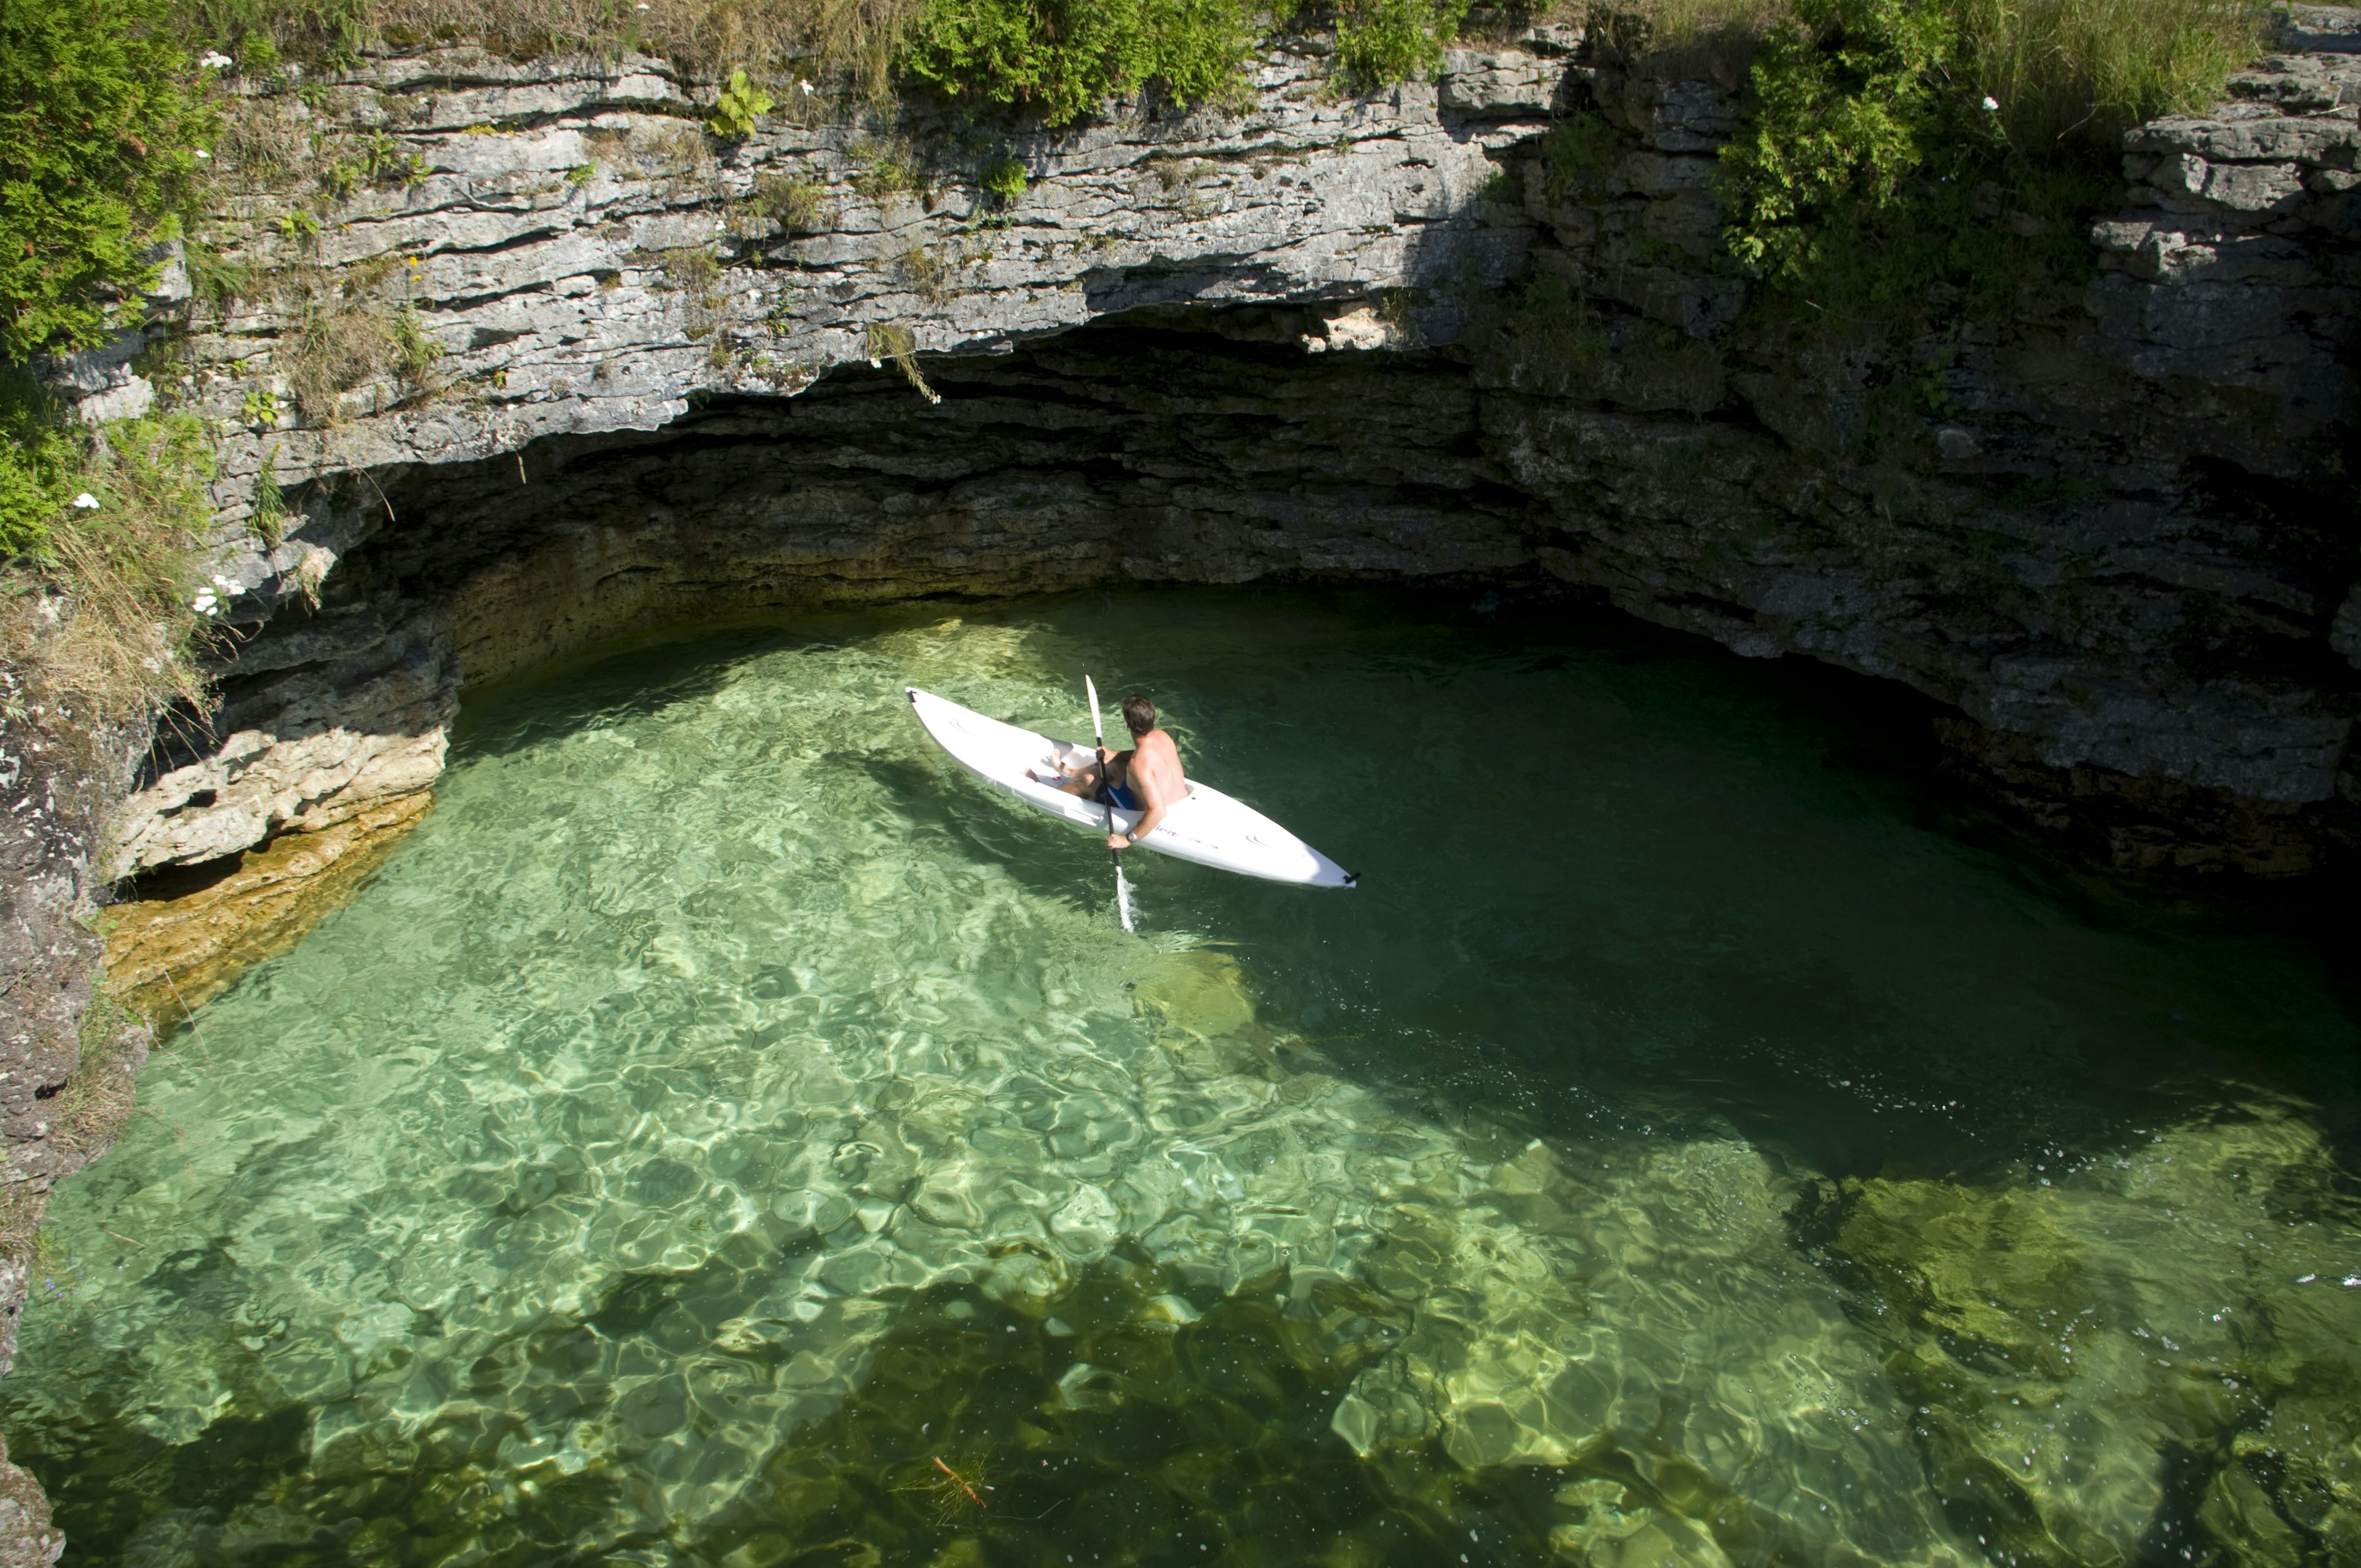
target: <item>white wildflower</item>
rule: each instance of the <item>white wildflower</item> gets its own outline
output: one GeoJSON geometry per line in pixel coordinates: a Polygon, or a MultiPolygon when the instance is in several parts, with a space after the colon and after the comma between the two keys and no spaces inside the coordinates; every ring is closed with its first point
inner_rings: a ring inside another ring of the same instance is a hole
{"type": "Polygon", "coordinates": [[[1987,94],[1982,101],[1982,106],[1986,111],[1996,112],[2002,107],[1996,98],[1987,94]]]}
{"type": "Polygon", "coordinates": [[[815,91],[813,83],[807,80],[799,80],[796,85],[797,92],[805,97],[810,96],[815,91]]]}
{"type": "Polygon", "coordinates": [[[209,152],[201,148],[193,149],[193,156],[200,160],[210,160],[211,156],[209,152]]]}
{"type": "Polygon", "coordinates": [[[214,616],[218,607],[218,602],[213,587],[208,586],[200,588],[192,598],[192,607],[197,613],[206,616],[214,616]]]}
{"type": "Polygon", "coordinates": [[[77,495],[71,504],[76,510],[97,510],[100,504],[96,498],[89,492],[85,491],[77,495]]]}
{"type": "Polygon", "coordinates": [[[869,367],[873,369],[882,368],[882,361],[880,357],[873,356],[868,360],[869,367]]]}
{"type": "Polygon", "coordinates": [[[217,50],[212,50],[203,55],[198,62],[201,68],[216,70],[227,68],[233,64],[232,59],[217,50]]]}
{"type": "Polygon", "coordinates": [[[220,574],[214,574],[210,581],[217,587],[230,590],[234,593],[238,590],[239,585],[232,578],[220,574]]]}

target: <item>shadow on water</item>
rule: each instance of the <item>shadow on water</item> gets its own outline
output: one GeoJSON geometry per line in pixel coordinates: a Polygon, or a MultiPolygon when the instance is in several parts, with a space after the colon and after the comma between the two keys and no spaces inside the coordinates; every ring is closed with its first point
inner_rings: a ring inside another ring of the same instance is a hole
{"type": "Polygon", "coordinates": [[[897,806],[914,833],[936,833],[956,843],[966,856],[999,865],[1016,884],[1039,896],[1056,898],[1079,907],[1095,908],[1108,900],[1104,876],[1078,874],[1072,833],[1042,817],[1013,811],[975,811],[974,784],[948,764],[868,757],[847,760],[863,770],[897,806]]]}

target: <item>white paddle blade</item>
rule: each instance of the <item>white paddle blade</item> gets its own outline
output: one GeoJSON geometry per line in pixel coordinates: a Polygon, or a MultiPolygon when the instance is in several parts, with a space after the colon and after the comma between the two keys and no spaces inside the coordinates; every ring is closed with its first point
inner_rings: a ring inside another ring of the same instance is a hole
{"type": "Polygon", "coordinates": [[[1085,680],[1087,701],[1091,716],[1094,737],[1104,741],[1099,705],[1093,678],[1086,674],[1085,680]]]}

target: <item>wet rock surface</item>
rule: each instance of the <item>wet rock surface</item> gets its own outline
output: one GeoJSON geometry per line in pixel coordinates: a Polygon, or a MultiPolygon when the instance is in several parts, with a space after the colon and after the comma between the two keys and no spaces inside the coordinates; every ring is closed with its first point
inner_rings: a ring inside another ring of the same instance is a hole
{"type": "Polygon", "coordinates": [[[106,937],[106,969],[116,995],[141,1014],[180,1024],[250,965],[287,950],[313,923],[348,900],[433,802],[423,790],[355,810],[331,827],[282,835],[267,845],[148,886],[148,897],[114,905],[106,937]]]}

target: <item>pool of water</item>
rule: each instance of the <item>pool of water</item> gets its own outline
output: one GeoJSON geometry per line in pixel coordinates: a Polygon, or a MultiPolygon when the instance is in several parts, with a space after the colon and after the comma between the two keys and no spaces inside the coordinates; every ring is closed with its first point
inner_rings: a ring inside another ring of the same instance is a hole
{"type": "Polygon", "coordinates": [[[0,1423],[86,1563],[1891,1563],[2355,1561],[2361,1530],[2361,1218],[2339,1129],[2356,1102],[2356,1018],[2316,948],[2249,925],[2076,892],[1934,824],[1905,724],[1796,674],[1552,609],[1488,613],[1432,598],[1214,593],[1135,594],[810,618],[642,647],[469,705],[436,808],[352,904],[205,1008],[149,1067],[122,1145],[60,1191],[0,1423]],[[1118,928],[1104,850],[967,780],[917,730],[901,684],[1072,736],[1083,672],[1157,697],[1191,772],[1263,806],[1362,875],[1353,892],[1293,891],[1135,853],[1139,935],[1118,928]]]}

